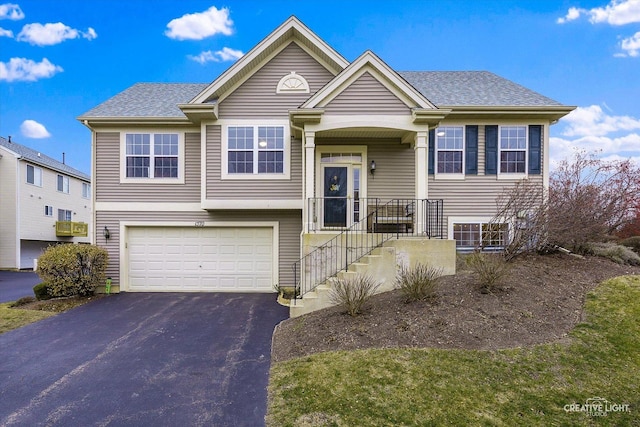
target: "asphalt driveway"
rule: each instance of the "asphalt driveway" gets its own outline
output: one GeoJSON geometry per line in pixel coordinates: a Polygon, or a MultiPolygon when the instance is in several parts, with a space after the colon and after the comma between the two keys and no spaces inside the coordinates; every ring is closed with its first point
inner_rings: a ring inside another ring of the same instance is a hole
{"type": "Polygon", "coordinates": [[[34,296],[33,287],[42,281],[36,273],[29,271],[8,271],[0,270],[0,303],[5,302],[14,301],[25,296],[34,296]]]}
{"type": "Polygon", "coordinates": [[[260,426],[264,424],[272,331],[275,325],[288,316],[288,309],[277,304],[274,294],[176,293],[123,293],[109,296],[37,323],[0,335],[0,425],[95,426],[260,426]]]}

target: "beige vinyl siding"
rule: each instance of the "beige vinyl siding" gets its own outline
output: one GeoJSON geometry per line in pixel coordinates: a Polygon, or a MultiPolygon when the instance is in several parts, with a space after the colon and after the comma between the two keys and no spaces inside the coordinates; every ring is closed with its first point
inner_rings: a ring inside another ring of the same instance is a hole
{"type": "MultiPolygon", "coordinates": [[[[497,197],[507,189],[512,188],[518,181],[498,180],[495,175],[485,176],[468,176],[463,180],[440,180],[434,181],[432,176],[429,177],[428,194],[429,199],[443,199],[444,225],[448,224],[448,217],[491,217],[495,214],[497,197]]],[[[529,175],[529,182],[543,184],[542,175],[529,175]]]]}
{"type": "Polygon", "coordinates": [[[288,110],[296,108],[333,78],[333,74],[326,69],[296,44],[292,42],[278,54],[262,67],[231,94],[220,102],[219,109],[219,118],[223,119],[278,118],[288,118],[288,110]],[[310,93],[286,93],[276,94],[277,85],[281,78],[293,71],[305,78],[309,85],[310,93]]]}
{"type": "Polygon", "coordinates": [[[266,211],[260,212],[252,211],[178,212],[138,212],[104,211],[98,212],[96,216],[97,229],[102,230],[106,225],[109,229],[111,237],[106,244],[103,236],[99,233],[96,244],[107,249],[109,253],[109,264],[107,270],[107,276],[112,278],[115,284],[119,284],[119,278],[120,258],[119,254],[120,242],[120,221],[171,222],[189,222],[193,221],[220,222],[236,222],[279,221],[279,284],[287,286],[293,286],[292,264],[300,258],[300,235],[302,228],[302,216],[301,211],[282,211],[266,211]]]}
{"type": "Polygon", "coordinates": [[[290,180],[275,179],[271,180],[263,178],[252,180],[221,180],[222,165],[221,134],[221,125],[207,126],[206,136],[207,140],[207,157],[206,161],[207,169],[207,181],[206,194],[207,200],[223,199],[254,200],[301,200],[302,196],[302,145],[300,140],[291,140],[291,155],[290,180]]]}
{"type": "Polygon", "coordinates": [[[0,150],[3,156],[0,160],[0,257],[0,268],[18,268],[17,251],[17,234],[18,230],[16,228],[18,212],[17,196],[17,168],[19,163],[13,154],[0,150]]]}
{"type": "Polygon", "coordinates": [[[96,175],[95,184],[96,202],[200,202],[201,174],[200,160],[201,156],[200,147],[200,133],[190,132],[185,133],[185,180],[184,184],[160,184],[150,179],[148,183],[120,183],[121,152],[120,147],[120,132],[96,132],[96,175]]]}
{"type": "Polygon", "coordinates": [[[333,99],[324,107],[326,115],[356,114],[357,115],[407,115],[411,114],[410,109],[388,89],[368,72],[366,72],[356,80],[333,99]]]}

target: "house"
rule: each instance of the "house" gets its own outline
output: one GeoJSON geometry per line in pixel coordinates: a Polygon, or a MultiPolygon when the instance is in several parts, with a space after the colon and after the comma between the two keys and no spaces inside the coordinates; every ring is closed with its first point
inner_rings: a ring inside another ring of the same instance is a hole
{"type": "Polygon", "coordinates": [[[549,127],[573,109],[489,72],[396,72],[369,50],[350,63],[296,18],[292,16],[210,84],[136,84],[77,118],[92,130],[96,241],[109,250],[111,262],[108,273],[123,291],[272,291],[274,287],[298,287],[302,296],[317,293],[325,281],[343,270],[366,269],[377,258],[391,256],[392,273],[399,264],[416,261],[415,255],[443,265],[447,271],[455,268],[455,249],[474,246],[491,234],[492,246],[500,246],[509,235],[508,224],[498,226],[497,233],[487,233],[487,223],[494,213],[497,194],[522,179],[548,185],[549,127]]]}
{"type": "Polygon", "coordinates": [[[0,269],[33,269],[35,261],[49,245],[61,243],[89,243],[92,217],[91,180],[89,176],[65,164],[30,148],[0,136],[0,219],[0,269]]]}

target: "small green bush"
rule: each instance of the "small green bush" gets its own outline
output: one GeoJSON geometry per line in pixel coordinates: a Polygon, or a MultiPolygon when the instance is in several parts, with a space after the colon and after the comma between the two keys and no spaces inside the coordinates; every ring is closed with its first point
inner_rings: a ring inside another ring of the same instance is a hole
{"type": "Polygon", "coordinates": [[[622,245],[630,248],[636,253],[640,254],[640,236],[633,236],[620,241],[621,246],[622,245]]]}
{"type": "Polygon", "coordinates": [[[351,279],[335,279],[332,283],[332,288],[329,294],[329,298],[334,304],[344,306],[350,316],[356,316],[361,313],[365,304],[375,293],[380,284],[375,282],[370,276],[364,275],[358,275],[351,279]]]}
{"type": "Polygon", "coordinates": [[[499,254],[495,254],[483,253],[478,251],[470,254],[466,257],[466,264],[477,276],[479,283],[481,292],[485,293],[497,290],[503,283],[510,270],[510,266],[504,258],[499,254]]]}
{"type": "Polygon", "coordinates": [[[33,287],[34,294],[37,300],[46,300],[51,299],[51,295],[49,294],[47,284],[44,282],[38,284],[33,287]]]}
{"type": "Polygon", "coordinates": [[[422,300],[432,300],[436,298],[437,294],[437,287],[439,279],[442,275],[442,269],[429,266],[419,263],[413,268],[403,268],[396,278],[396,289],[400,289],[404,296],[407,302],[422,300]]]}
{"type": "Polygon", "coordinates": [[[73,295],[88,296],[94,294],[96,287],[105,282],[105,275],[108,259],[108,255],[105,249],[92,245],[64,244],[49,247],[38,260],[38,274],[43,281],[47,283],[48,294],[53,297],[75,296],[73,295]]]}
{"type": "Polygon", "coordinates": [[[587,253],[597,256],[609,259],[619,264],[636,265],[640,265],[640,256],[627,246],[620,245],[613,243],[591,243],[587,245],[587,253]]]}

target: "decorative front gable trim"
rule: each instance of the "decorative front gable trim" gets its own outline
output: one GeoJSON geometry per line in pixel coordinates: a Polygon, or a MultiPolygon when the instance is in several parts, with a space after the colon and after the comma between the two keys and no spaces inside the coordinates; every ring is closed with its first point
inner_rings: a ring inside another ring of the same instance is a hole
{"type": "Polygon", "coordinates": [[[226,93],[230,92],[259,69],[264,62],[272,57],[293,41],[314,56],[335,75],[348,66],[348,61],[339,54],[294,16],[292,16],[242,57],[192,100],[188,104],[200,104],[209,102],[213,100],[221,101],[226,93]]]}
{"type": "Polygon", "coordinates": [[[394,94],[411,109],[436,109],[438,108],[410,85],[383,61],[371,51],[366,51],[354,61],[329,83],[310,98],[300,107],[304,109],[324,107],[332,101],[337,96],[365,73],[369,73],[394,94]]]}

